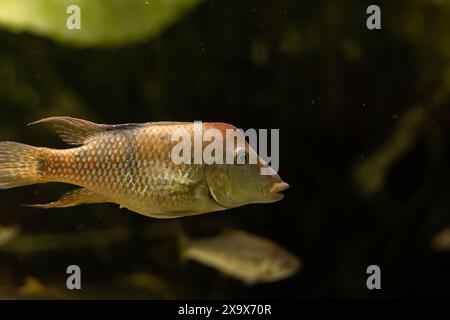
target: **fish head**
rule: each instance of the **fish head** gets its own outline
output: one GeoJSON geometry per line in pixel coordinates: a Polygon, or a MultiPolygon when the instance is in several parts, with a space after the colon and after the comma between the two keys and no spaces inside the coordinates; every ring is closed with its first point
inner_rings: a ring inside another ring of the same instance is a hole
{"type": "Polygon", "coordinates": [[[298,272],[301,266],[301,262],[298,258],[290,254],[285,256],[279,257],[276,259],[268,259],[262,262],[260,265],[259,277],[261,282],[272,282],[281,280],[289,277],[293,275],[298,272]]]}
{"type": "Polygon", "coordinates": [[[224,164],[215,164],[209,165],[206,169],[206,179],[212,198],[222,206],[228,208],[236,207],[248,204],[261,203],[270,203],[280,201],[285,196],[281,193],[290,186],[280,178],[277,172],[270,167],[245,140],[245,137],[234,126],[222,124],[228,129],[230,128],[239,133],[235,136],[237,143],[227,143],[223,141],[224,148],[227,154],[231,155],[232,159],[231,163],[227,160],[224,154],[224,164]]]}

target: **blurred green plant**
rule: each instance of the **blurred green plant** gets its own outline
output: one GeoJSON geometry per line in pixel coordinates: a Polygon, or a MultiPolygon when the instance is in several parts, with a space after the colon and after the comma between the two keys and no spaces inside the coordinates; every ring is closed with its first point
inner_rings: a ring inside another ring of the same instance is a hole
{"type": "Polygon", "coordinates": [[[426,118],[426,111],[421,107],[416,107],[410,109],[403,117],[390,138],[380,150],[358,165],[355,170],[354,177],[356,183],[359,187],[360,192],[366,196],[370,196],[382,190],[385,184],[387,174],[394,162],[407,152],[415,142],[422,126],[426,118]]]}
{"type": "Polygon", "coordinates": [[[81,47],[106,46],[117,46],[129,43],[141,41],[158,35],[175,22],[191,9],[201,2],[201,0],[100,0],[93,1],[89,0],[0,0],[0,24],[15,32],[28,31],[42,36],[46,36],[58,41],[81,47]],[[81,29],[71,30],[67,28],[66,21],[70,15],[66,11],[69,5],[78,5],[81,12],[81,29]]]}

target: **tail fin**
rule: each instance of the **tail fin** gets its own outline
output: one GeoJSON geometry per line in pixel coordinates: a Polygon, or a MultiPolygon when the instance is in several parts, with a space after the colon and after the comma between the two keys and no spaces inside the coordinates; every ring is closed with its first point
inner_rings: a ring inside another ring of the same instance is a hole
{"type": "Polygon", "coordinates": [[[6,189],[33,184],[40,182],[42,169],[43,165],[45,165],[45,159],[42,154],[42,149],[14,142],[0,142],[0,189],[6,189]]]}

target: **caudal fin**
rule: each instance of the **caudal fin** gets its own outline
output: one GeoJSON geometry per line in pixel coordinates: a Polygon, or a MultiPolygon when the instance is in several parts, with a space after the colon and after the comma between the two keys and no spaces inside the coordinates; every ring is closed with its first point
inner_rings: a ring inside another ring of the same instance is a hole
{"type": "Polygon", "coordinates": [[[42,154],[42,149],[14,142],[0,142],[0,189],[6,189],[33,184],[41,182],[41,178],[42,166],[45,165],[45,160],[42,154]]]}

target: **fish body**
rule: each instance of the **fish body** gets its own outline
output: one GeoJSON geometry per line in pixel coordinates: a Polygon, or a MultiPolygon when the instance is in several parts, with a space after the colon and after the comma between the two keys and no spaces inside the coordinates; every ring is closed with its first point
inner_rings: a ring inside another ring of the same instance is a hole
{"type": "Polygon", "coordinates": [[[234,230],[212,237],[193,241],[187,244],[182,254],[186,258],[196,261],[218,270],[249,285],[260,283],[273,282],[282,280],[295,274],[301,268],[301,263],[299,259],[270,240],[239,230],[234,230]]]}
{"type": "MultiPolygon", "coordinates": [[[[105,125],[68,117],[53,117],[34,122],[54,125],[64,141],[76,147],[61,150],[33,147],[13,142],[0,142],[0,188],[4,189],[37,183],[60,182],[72,184],[82,187],[65,195],[58,201],[43,205],[33,205],[44,208],[67,207],[82,204],[112,202],[130,210],[144,215],[159,218],[172,218],[224,210],[250,203],[279,201],[282,197],[280,193],[286,186],[275,172],[269,176],[256,175],[256,168],[267,165],[262,162],[248,167],[250,179],[241,173],[232,175],[233,171],[227,164],[183,163],[174,163],[171,152],[178,142],[170,139],[175,131],[183,130],[194,136],[194,123],[167,122],[115,125],[105,125]],[[253,194],[244,199],[238,199],[253,190],[243,192],[238,189],[240,185],[248,188],[249,182],[242,179],[255,180],[253,194]]],[[[213,128],[223,131],[234,126],[221,123],[205,123],[204,129],[213,128]]],[[[235,166],[235,168],[244,172],[246,168],[235,166]]],[[[255,152],[247,145],[247,152],[255,152]]]]}

